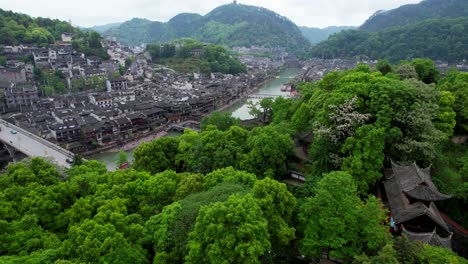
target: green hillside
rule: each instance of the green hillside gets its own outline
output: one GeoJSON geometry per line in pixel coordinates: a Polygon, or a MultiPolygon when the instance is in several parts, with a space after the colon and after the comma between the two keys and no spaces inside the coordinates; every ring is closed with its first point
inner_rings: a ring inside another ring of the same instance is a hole
{"type": "Polygon", "coordinates": [[[123,43],[129,45],[136,45],[144,43],[164,42],[180,38],[194,38],[201,41],[231,46],[251,46],[284,47],[291,51],[298,51],[303,50],[310,45],[307,39],[303,36],[299,28],[289,20],[267,9],[253,6],[234,4],[229,4],[218,7],[204,16],[193,14],[181,14],[175,17],[166,23],[157,22],[141,19],[133,19],[124,23],[118,27],[110,30],[104,34],[108,36],[113,36],[123,43]]]}
{"type": "Polygon", "coordinates": [[[72,42],[74,49],[87,55],[95,55],[107,59],[108,55],[101,45],[101,37],[96,31],[82,31],[67,22],[53,19],[39,17],[33,18],[27,15],[4,10],[0,9],[0,45],[7,45],[30,44],[42,47],[52,44],[56,41],[60,41],[62,33],[72,33],[74,38],[72,42]]]}
{"type": "Polygon", "coordinates": [[[368,31],[377,31],[386,28],[397,26],[402,26],[429,19],[450,18],[456,18],[466,16],[468,13],[468,1],[464,0],[425,0],[417,4],[404,5],[398,8],[388,11],[379,11],[368,19],[360,28],[360,29],[368,31]]]}
{"type": "Polygon", "coordinates": [[[401,27],[395,27],[386,29],[376,32],[368,32],[360,30],[349,30],[333,35],[327,40],[312,48],[311,53],[312,57],[335,58],[366,57],[374,59],[386,58],[392,61],[396,61],[421,57],[444,60],[453,62],[462,60],[468,58],[468,17],[453,19],[441,19],[429,20],[401,27]]]}

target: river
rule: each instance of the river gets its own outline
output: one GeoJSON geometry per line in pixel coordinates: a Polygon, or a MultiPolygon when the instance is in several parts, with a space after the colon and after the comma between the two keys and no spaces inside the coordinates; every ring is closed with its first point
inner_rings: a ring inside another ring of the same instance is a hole
{"type": "MultiPolygon", "coordinates": [[[[279,73],[279,74],[276,78],[268,81],[259,88],[252,94],[271,95],[278,95],[287,94],[286,92],[282,92],[281,89],[283,85],[287,83],[291,80],[295,78],[300,71],[300,69],[296,68],[288,68],[279,73]]],[[[224,110],[223,112],[228,112],[232,113],[232,116],[240,119],[245,120],[253,118],[249,113],[247,103],[248,101],[259,102],[261,99],[245,99],[241,101],[224,110]]],[[[111,171],[115,170],[117,167],[116,163],[118,159],[118,152],[106,152],[90,157],[89,159],[97,160],[102,162],[106,164],[107,169],[111,171]]],[[[133,163],[133,155],[134,149],[132,149],[127,151],[128,159],[130,163],[133,163]]],[[[172,132],[167,135],[170,136],[177,136],[181,134],[172,132]]]]}
{"type": "MultiPolygon", "coordinates": [[[[285,83],[286,84],[297,76],[301,69],[297,68],[288,68],[279,73],[279,74],[276,78],[268,81],[259,88],[252,94],[271,95],[282,95],[289,94],[286,92],[282,92],[281,89],[285,83]]],[[[249,111],[247,103],[249,100],[255,103],[260,101],[262,99],[245,99],[222,111],[225,112],[231,112],[233,117],[240,118],[238,119],[245,120],[251,119],[254,117],[248,113],[249,111]]]]}

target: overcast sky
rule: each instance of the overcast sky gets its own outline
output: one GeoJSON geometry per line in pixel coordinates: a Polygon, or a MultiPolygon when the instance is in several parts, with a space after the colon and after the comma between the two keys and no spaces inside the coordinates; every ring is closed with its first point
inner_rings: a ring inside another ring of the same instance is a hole
{"type": "MultiPolygon", "coordinates": [[[[225,0],[0,0],[0,8],[28,14],[35,17],[39,16],[67,20],[71,20],[74,25],[89,26],[125,21],[135,17],[145,18],[158,21],[166,21],[179,13],[187,12],[205,14],[217,6],[232,2],[225,0]]],[[[388,10],[404,4],[421,2],[418,0],[240,0],[239,3],[265,7],[287,17],[300,26],[323,27],[334,25],[351,25],[358,26],[377,10],[388,10]]]]}

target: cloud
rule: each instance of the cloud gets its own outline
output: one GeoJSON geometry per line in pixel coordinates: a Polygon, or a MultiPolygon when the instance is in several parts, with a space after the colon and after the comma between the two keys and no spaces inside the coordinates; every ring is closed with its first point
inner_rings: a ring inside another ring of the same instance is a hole
{"type": "MultiPolygon", "coordinates": [[[[0,0],[0,8],[34,16],[39,16],[72,21],[75,25],[88,26],[125,21],[135,17],[146,18],[151,20],[166,21],[179,13],[198,13],[203,15],[220,5],[232,2],[228,0],[124,0],[82,0],[78,1],[64,0],[0,0]]],[[[371,15],[378,10],[388,10],[404,4],[416,3],[420,0],[329,0],[239,0],[240,3],[265,7],[287,17],[299,25],[322,27],[334,25],[360,25],[371,15]]]]}

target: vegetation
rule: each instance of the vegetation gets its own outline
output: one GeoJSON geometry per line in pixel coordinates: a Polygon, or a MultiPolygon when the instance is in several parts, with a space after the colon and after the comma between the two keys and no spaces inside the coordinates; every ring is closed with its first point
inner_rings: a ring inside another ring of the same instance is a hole
{"type": "Polygon", "coordinates": [[[386,11],[378,11],[365,22],[360,28],[361,29],[367,31],[377,31],[386,28],[398,26],[403,26],[429,19],[440,18],[455,18],[467,16],[468,3],[463,0],[452,0],[448,1],[432,0],[425,0],[416,4],[404,5],[392,10],[386,11]]]}
{"type": "Polygon", "coordinates": [[[30,16],[0,9],[0,44],[9,45],[16,45],[23,43],[34,44],[40,46],[46,46],[52,43],[56,40],[60,40],[63,32],[71,33],[76,31],[69,23],[57,20],[54,20],[46,18],[31,18],[30,16]]]}
{"type": "Polygon", "coordinates": [[[209,125],[203,132],[197,133],[188,129],[180,138],[162,138],[150,143],[142,144],[135,152],[135,169],[144,170],[156,173],[169,169],[199,173],[208,173],[215,170],[231,166],[237,169],[242,169],[256,174],[260,176],[282,177],[287,171],[287,158],[292,154],[293,142],[288,134],[283,133],[284,129],[279,126],[258,127],[250,131],[235,125],[224,131],[218,130],[215,126],[209,125]]]}
{"type": "Polygon", "coordinates": [[[94,55],[106,59],[110,58],[101,45],[101,36],[95,32],[84,32],[74,27],[69,23],[55,19],[43,18],[33,18],[27,15],[12,12],[0,9],[0,44],[6,45],[33,44],[42,47],[46,47],[49,45],[61,40],[62,33],[66,33],[73,34],[73,46],[77,51],[85,53],[87,55],[94,55]]]}
{"type": "Polygon", "coordinates": [[[428,20],[399,27],[393,27],[374,32],[368,32],[361,30],[347,30],[329,37],[329,39],[320,43],[311,49],[311,56],[325,58],[349,58],[353,57],[362,58],[380,59],[385,58],[394,62],[422,57],[443,60],[451,62],[461,61],[468,57],[467,37],[468,19],[467,17],[452,19],[438,19],[428,20]]]}
{"type": "Polygon", "coordinates": [[[349,263],[467,263],[464,259],[449,250],[411,242],[403,238],[392,238],[388,230],[386,211],[379,199],[374,196],[376,183],[383,177],[382,169],[390,159],[403,163],[417,162],[421,166],[433,164],[435,182],[441,190],[455,197],[438,207],[456,219],[466,220],[466,211],[468,156],[466,145],[451,143],[453,135],[466,134],[465,101],[464,90],[468,85],[466,74],[452,71],[442,79],[431,61],[419,59],[396,66],[381,60],[375,70],[360,64],[353,70],[330,73],[317,83],[304,83],[299,86],[301,99],[280,98],[261,102],[258,114],[266,124],[249,130],[239,126],[239,120],[222,114],[216,114],[203,120],[201,133],[187,129],[180,137],[159,139],[136,148],[135,161],[131,169],[107,172],[103,163],[76,158],[74,166],[67,171],[59,170],[44,160],[37,158],[10,165],[0,178],[0,263],[275,263],[293,263],[302,260],[312,263],[324,257],[349,263]],[[288,188],[282,181],[297,161],[293,156],[294,136],[313,131],[314,139],[309,148],[309,158],[301,168],[306,176],[305,185],[288,188]]]}
{"type": "Polygon", "coordinates": [[[242,72],[246,72],[246,67],[237,59],[229,55],[227,50],[224,47],[210,44],[204,44],[192,39],[183,39],[176,42],[163,44],[153,44],[147,46],[147,51],[149,51],[154,61],[161,64],[165,64],[169,67],[182,72],[199,72],[204,73],[217,72],[233,74],[237,74],[242,72]]]}
{"type": "Polygon", "coordinates": [[[168,23],[154,22],[148,20],[135,18],[122,24],[118,27],[112,29],[105,33],[105,35],[115,36],[123,43],[130,45],[136,45],[144,43],[166,42],[181,38],[193,38],[205,42],[233,47],[234,46],[248,46],[283,47],[291,51],[298,53],[302,53],[309,44],[308,40],[304,37],[298,27],[288,19],[280,16],[273,12],[263,8],[238,4],[229,4],[218,7],[204,16],[193,14],[181,14],[171,19],[168,23]]]}

